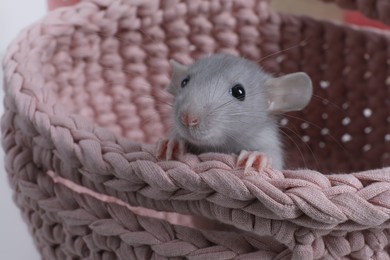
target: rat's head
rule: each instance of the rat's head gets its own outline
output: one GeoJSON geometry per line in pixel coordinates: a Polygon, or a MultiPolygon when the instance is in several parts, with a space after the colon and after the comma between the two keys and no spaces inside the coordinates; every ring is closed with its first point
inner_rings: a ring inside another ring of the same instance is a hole
{"type": "Polygon", "coordinates": [[[242,58],[226,54],[217,54],[208,57],[199,59],[190,66],[185,66],[175,61],[170,61],[173,68],[173,76],[170,84],[167,88],[168,92],[174,95],[174,126],[177,133],[182,137],[195,145],[210,146],[218,146],[223,145],[232,140],[237,140],[237,135],[245,135],[249,129],[260,129],[275,123],[274,115],[282,112],[299,110],[306,106],[312,95],[311,81],[305,73],[296,73],[273,79],[254,63],[242,58]]]}

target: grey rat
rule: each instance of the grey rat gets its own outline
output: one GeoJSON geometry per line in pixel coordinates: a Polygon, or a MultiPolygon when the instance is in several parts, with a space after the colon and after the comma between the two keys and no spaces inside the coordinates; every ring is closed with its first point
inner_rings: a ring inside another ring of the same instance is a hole
{"type": "Polygon", "coordinates": [[[173,127],[170,138],[159,145],[159,154],[171,159],[175,153],[184,153],[184,147],[195,153],[210,152],[232,153],[239,154],[238,163],[248,168],[257,162],[259,167],[264,167],[264,163],[269,163],[263,158],[270,158],[274,169],[283,169],[283,152],[281,138],[278,129],[278,115],[284,112],[302,110],[309,102],[313,93],[311,80],[308,75],[302,72],[294,73],[275,78],[268,74],[255,63],[246,59],[223,53],[197,59],[191,66],[186,66],[172,60],[173,74],[171,81],[167,88],[168,92],[174,95],[173,114],[173,127]]]}

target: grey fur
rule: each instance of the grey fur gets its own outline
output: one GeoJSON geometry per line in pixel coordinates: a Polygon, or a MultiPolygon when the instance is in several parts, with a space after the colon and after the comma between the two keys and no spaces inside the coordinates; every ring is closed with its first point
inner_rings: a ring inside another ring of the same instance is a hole
{"type": "Polygon", "coordinates": [[[273,167],[279,169],[283,168],[283,155],[276,115],[267,110],[269,106],[267,81],[272,78],[254,63],[242,58],[227,54],[217,54],[209,57],[201,58],[185,70],[179,66],[167,90],[175,95],[174,106],[174,125],[172,133],[172,138],[184,139],[189,149],[193,152],[218,152],[239,154],[242,150],[263,152],[271,158],[273,167]],[[180,112],[185,110],[199,116],[201,121],[197,127],[185,127],[180,120],[180,112]],[[245,101],[239,101],[230,94],[230,89],[237,83],[243,84],[246,92],[245,101]],[[189,75],[190,79],[185,87],[181,89],[180,82],[189,75]]]}

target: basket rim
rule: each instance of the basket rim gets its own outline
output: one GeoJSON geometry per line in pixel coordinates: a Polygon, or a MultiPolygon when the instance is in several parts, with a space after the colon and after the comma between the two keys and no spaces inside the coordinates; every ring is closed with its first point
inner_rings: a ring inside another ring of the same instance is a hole
{"type": "MultiPolygon", "coordinates": [[[[72,7],[63,8],[51,13],[42,21],[26,30],[10,48],[3,64],[6,80],[7,111],[16,111],[36,132],[52,141],[57,158],[63,161],[76,161],[75,166],[88,184],[91,180],[112,192],[125,192],[123,186],[139,183],[148,186],[157,193],[168,194],[166,199],[178,205],[183,201],[190,201],[175,195],[181,193],[196,195],[213,207],[241,213],[259,221],[263,219],[282,219],[301,226],[311,228],[349,230],[376,227],[388,227],[390,223],[390,205],[375,205],[372,198],[379,198],[390,186],[390,167],[346,174],[334,174],[324,175],[319,172],[305,169],[297,170],[283,170],[267,169],[257,176],[245,176],[243,170],[235,169],[236,156],[232,155],[209,153],[198,155],[188,154],[178,161],[167,162],[157,159],[153,151],[154,145],[134,144],[112,134],[109,130],[96,127],[82,117],[68,114],[52,100],[49,106],[38,98],[44,98],[43,91],[39,88],[23,89],[23,78],[36,77],[35,71],[22,71],[17,66],[18,62],[27,62],[35,57],[33,51],[30,57],[23,59],[16,57],[22,48],[30,48],[20,45],[27,39],[32,42],[40,25],[63,24],[67,21],[58,21],[57,17],[75,8],[79,8],[83,5],[95,4],[99,6],[110,1],[91,0],[72,7]],[[106,142],[113,144],[117,151],[103,152],[106,142]],[[72,133],[77,132],[87,137],[83,140],[73,140],[72,133]],[[366,209],[367,215],[355,215],[354,207],[366,209]],[[355,203],[353,209],[348,203],[355,203]],[[129,152],[127,146],[132,147],[129,152]]],[[[228,217],[222,218],[210,210],[205,216],[236,224],[228,217]]],[[[160,209],[172,209],[161,203],[159,208],[150,204],[145,207],[160,209]]],[[[73,25],[80,25],[82,16],[70,20],[73,25]]],[[[157,205],[157,198],[144,193],[145,199],[155,200],[157,205]]],[[[201,214],[203,210],[199,208],[192,213],[201,214]]],[[[55,170],[48,165],[44,165],[45,170],[55,170]]],[[[40,84],[42,79],[36,78],[35,84],[40,84]]],[[[3,129],[7,120],[3,117],[3,129]]],[[[128,200],[133,205],[137,200],[128,200]]],[[[36,48],[46,48],[45,44],[36,48]]]]}

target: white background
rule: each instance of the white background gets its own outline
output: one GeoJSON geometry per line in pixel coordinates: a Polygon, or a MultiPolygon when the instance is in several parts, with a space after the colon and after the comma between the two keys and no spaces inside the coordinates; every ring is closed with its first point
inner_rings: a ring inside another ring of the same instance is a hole
{"type": "MultiPolygon", "coordinates": [[[[40,257],[34,245],[26,224],[22,219],[19,210],[13,202],[11,190],[9,186],[7,176],[5,172],[3,160],[4,154],[2,149],[0,149],[0,239],[0,259],[9,260],[38,260],[40,257]]],[[[10,41],[15,38],[20,30],[30,24],[40,19],[46,12],[46,0],[0,0],[0,57],[2,57],[10,41]]],[[[1,101],[0,108],[0,113],[3,114],[3,108],[2,103],[3,97],[2,78],[3,80],[1,69],[0,71],[0,97],[1,101]]]]}

